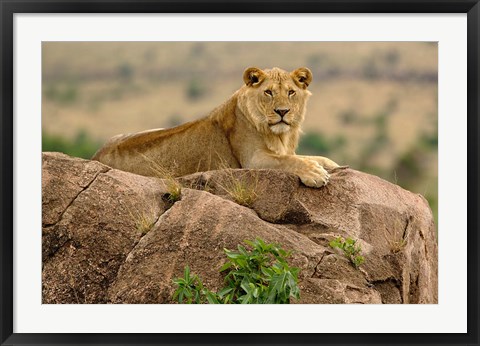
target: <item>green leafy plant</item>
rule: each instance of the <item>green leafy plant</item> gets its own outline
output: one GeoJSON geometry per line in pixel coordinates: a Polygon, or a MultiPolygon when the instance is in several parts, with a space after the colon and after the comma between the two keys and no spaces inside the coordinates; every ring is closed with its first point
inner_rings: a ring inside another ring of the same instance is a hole
{"type": "Polygon", "coordinates": [[[341,237],[337,237],[337,238],[333,240],[329,243],[330,247],[334,248],[338,248],[342,250],[344,254],[357,269],[360,265],[364,263],[365,259],[361,254],[361,246],[356,244],[356,240],[349,238],[345,239],[341,237]]]}
{"type": "Polygon", "coordinates": [[[185,302],[189,304],[194,303],[201,304],[205,295],[203,284],[200,279],[195,275],[190,273],[190,269],[187,265],[184,270],[184,277],[175,279],[172,281],[179,287],[174,294],[173,299],[178,299],[179,302],[185,302]]]}
{"type": "Polygon", "coordinates": [[[172,281],[178,286],[172,298],[180,303],[238,304],[290,304],[290,298],[299,299],[300,293],[298,286],[298,278],[299,268],[289,266],[286,260],[291,254],[275,244],[267,244],[262,240],[258,238],[254,241],[245,241],[253,250],[247,250],[244,246],[238,245],[238,252],[224,249],[228,261],[221,267],[220,272],[227,272],[225,279],[226,287],[217,292],[213,292],[204,287],[199,277],[191,273],[189,267],[185,267],[183,278],[177,278],[172,281]]]}

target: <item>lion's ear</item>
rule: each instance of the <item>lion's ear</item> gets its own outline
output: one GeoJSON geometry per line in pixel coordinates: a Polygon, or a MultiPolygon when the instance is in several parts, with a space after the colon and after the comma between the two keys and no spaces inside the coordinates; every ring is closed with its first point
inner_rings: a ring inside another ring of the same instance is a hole
{"type": "Polygon", "coordinates": [[[263,81],[265,77],[265,73],[260,69],[255,67],[250,67],[245,70],[243,75],[243,79],[246,85],[250,86],[254,86],[258,85],[263,81]]]}
{"type": "Polygon", "coordinates": [[[300,87],[304,89],[306,89],[309,85],[311,83],[312,79],[313,78],[312,73],[309,69],[305,67],[301,67],[292,72],[291,71],[291,75],[296,84],[300,87]]]}

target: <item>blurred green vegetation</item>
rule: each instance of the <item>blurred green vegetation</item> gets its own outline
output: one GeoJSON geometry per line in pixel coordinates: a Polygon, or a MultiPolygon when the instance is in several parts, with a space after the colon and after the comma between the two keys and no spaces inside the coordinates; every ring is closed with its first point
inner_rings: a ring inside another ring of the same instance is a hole
{"type": "Polygon", "coordinates": [[[53,84],[46,87],[44,94],[47,100],[58,103],[64,105],[74,104],[77,99],[78,95],[78,90],[76,84],[72,82],[67,83],[53,84]]]}
{"type": "Polygon", "coordinates": [[[123,63],[119,65],[117,73],[120,79],[126,81],[130,81],[134,75],[134,69],[132,65],[128,63],[124,62],[123,63]]]}
{"type": "Polygon", "coordinates": [[[331,140],[329,140],[321,134],[316,132],[308,132],[303,134],[300,140],[297,152],[303,155],[316,155],[327,156],[333,153],[337,153],[344,149],[346,142],[345,136],[337,136],[331,140]]]}
{"type": "Polygon", "coordinates": [[[86,159],[90,159],[96,151],[102,144],[102,142],[94,139],[84,130],[80,130],[75,137],[71,139],[58,135],[53,135],[43,132],[42,133],[42,151],[55,151],[64,153],[68,155],[86,159]]]}
{"type": "Polygon", "coordinates": [[[196,100],[202,97],[206,94],[207,91],[205,86],[199,78],[193,78],[188,84],[186,91],[187,97],[191,100],[196,100]]]}

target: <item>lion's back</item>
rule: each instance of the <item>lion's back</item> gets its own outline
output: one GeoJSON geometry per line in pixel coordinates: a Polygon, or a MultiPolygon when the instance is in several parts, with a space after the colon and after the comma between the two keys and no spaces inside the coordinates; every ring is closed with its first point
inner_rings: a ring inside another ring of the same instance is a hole
{"type": "Polygon", "coordinates": [[[150,130],[137,133],[112,137],[92,158],[114,168],[146,176],[161,176],[165,174],[176,176],[181,176],[200,171],[205,171],[229,167],[240,167],[231,149],[229,141],[222,129],[207,118],[197,121],[181,125],[175,128],[150,130]]]}

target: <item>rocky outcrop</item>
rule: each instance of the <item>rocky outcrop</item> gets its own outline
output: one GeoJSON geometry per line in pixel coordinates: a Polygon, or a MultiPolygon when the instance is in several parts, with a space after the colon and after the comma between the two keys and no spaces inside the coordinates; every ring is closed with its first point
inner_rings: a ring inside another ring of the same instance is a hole
{"type": "Polygon", "coordinates": [[[182,188],[179,200],[172,200],[170,181],[136,175],[112,169],[97,162],[73,158],[57,153],[44,153],[42,181],[43,227],[42,243],[43,261],[43,303],[172,303],[173,285],[171,279],[182,276],[185,265],[202,278],[203,283],[213,291],[223,287],[223,276],[218,270],[225,261],[224,248],[234,249],[245,240],[252,240],[258,237],[293,251],[289,264],[300,268],[299,281],[302,296],[298,303],[437,303],[437,248],[432,214],[425,199],[377,177],[349,169],[333,172],[329,185],[319,189],[306,188],[295,177],[279,171],[265,170],[228,170],[204,172],[180,178],[182,188]],[[329,242],[337,236],[355,239],[362,248],[365,262],[357,269],[339,252],[328,246],[329,242]],[[248,207],[236,203],[230,185],[239,181],[254,187],[255,198],[248,201],[248,207]]]}

